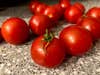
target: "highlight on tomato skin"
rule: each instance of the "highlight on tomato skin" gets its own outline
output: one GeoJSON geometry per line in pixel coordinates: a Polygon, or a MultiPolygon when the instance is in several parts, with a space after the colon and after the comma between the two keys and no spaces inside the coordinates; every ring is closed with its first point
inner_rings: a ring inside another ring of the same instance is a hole
{"type": "Polygon", "coordinates": [[[45,37],[42,35],[38,37],[33,41],[31,48],[31,56],[34,62],[41,66],[49,68],[53,68],[56,67],[61,64],[63,60],[65,57],[65,49],[61,43],[61,41],[57,38],[53,37],[52,39],[47,36],[49,38],[44,40],[45,37]]]}
{"type": "Polygon", "coordinates": [[[42,2],[38,1],[31,1],[29,5],[29,10],[34,14],[43,14],[44,10],[50,5],[48,5],[42,2]]]}
{"type": "Polygon", "coordinates": [[[29,40],[30,36],[30,31],[28,26],[25,21],[20,18],[14,17],[12,17],[3,22],[1,29],[1,32],[3,37],[5,41],[11,44],[17,45],[22,44],[29,40]]]}
{"type": "Polygon", "coordinates": [[[76,2],[72,5],[80,9],[83,13],[84,15],[85,10],[85,6],[81,3],[80,2],[76,2]]]}
{"type": "Polygon", "coordinates": [[[65,10],[64,16],[66,21],[71,23],[76,24],[78,20],[83,14],[83,12],[77,7],[73,5],[72,6],[65,10]]]}
{"type": "Polygon", "coordinates": [[[48,6],[47,4],[42,3],[37,6],[36,7],[34,13],[37,14],[43,14],[45,10],[48,6]]]}
{"type": "Polygon", "coordinates": [[[59,4],[60,4],[64,11],[71,6],[71,4],[70,0],[59,0],[59,4]]]}
{"type": "Polygon", "coordinates": [[[100,20],[100,7],[93,7],[91,8],[87,11],[86,16],[96,18],[99,22],[100,20]]]}
{"type": "Polygon", "coordinates": [[[37,1],[31,1],[29,5],[29,10],[34,14],[35,11],[37,6],[41,4],[41,2],[37,1]]]}
{"type": "Polygon", "coordinates": [[[80,56],[84,54],[89,51],[92,46],[92,44],[93,40],[91,35],[90,32],[78,26],[70,26],[65,28],[61,31],[60,35],[61,36],[59,36],[66,48],[66,53],[70,54],[68,55],[76,56],[80,56]]]}
{"type": "Polygon", "coordinates": [[[59,12],[58,9],[52,6],[48,6],[44,11],[43,15],[47,15],[52,21],[54,23],[58,23],[58,21],[61,17],[61,14],[57,12],[59,12]]]}

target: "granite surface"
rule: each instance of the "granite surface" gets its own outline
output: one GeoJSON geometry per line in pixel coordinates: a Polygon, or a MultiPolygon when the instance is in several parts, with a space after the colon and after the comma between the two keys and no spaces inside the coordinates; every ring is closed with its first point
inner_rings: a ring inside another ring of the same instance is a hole
{"type": "MultiPolygon", "coordinates": [[[[9,44],[5,42],[0,43],[0,75],[100,75],[100,41],[98,40],[88,53],[87,53],[84,55],[80,57],[72,57],[67,60],[65,58],[65,61],[58,67],[51,69],[46,68],[39,66],[32,61],[30,54],[30,50],[31,44],[35,37],[33,37],[30,41],[22,45],[17,46],[9,44]]],[[[8,18],[13,16],[22,18],[28,23],[29,20],[32,15],[29,11],[28,6],[27,4],[25,5],[13,7],[11,7],[5,10],[1,11],[0,12],[0,25],[2,25],[2,22],[6,20],[8,18]]],[[[92,7],[95,6],[100,6],[100,0],[80,0],[80,2],[81,2],[85,5],[86,9],[87,10],[92,7]]],[[[58,31],[62,29],[67,23],[65,22],[61,22],[59,23],[64,25],[63,26],[59,28],[59,27],[54,29],[54,31],[58,31]]],[[[77,0],[72,0],[75,1],[79,1],[77,0]]],[[[52,1],[54,0],[50,0],[52,1]]]]}

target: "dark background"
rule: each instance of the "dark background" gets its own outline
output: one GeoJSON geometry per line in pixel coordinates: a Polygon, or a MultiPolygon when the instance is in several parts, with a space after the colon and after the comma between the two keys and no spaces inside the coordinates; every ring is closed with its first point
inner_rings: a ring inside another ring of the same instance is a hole
{"type": "Polygon", "coordinates": [[[31,0],[0,0],[0,8],[3,7],[14,6],[23,4],[30,1],[31,0]]]}

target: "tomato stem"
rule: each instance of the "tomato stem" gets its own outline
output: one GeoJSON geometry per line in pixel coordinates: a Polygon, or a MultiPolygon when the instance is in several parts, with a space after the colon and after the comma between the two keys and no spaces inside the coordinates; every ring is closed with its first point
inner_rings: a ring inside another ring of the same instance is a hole
{"type": "Polygon", "coordinates": [[[44,35],[44,39],[46,42],[50,42],[53,38],[53,34],[52,33],[47,30],[49,29],[46,29],[46,33],[44,35]]]}

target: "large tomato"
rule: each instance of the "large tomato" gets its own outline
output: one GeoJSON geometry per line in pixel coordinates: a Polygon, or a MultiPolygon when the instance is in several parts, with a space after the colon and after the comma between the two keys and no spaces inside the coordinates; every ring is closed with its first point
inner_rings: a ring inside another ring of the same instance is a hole
{"type": "Polygon", "coordinates": [[[58,39],[54,37],[53,38],[49,37],[47,39],[47,35],[45,38],[42,34],[42,36],[40,36],[33,41],[31,48],[31,56],[35,63],[39,64],[40,65],[45,67],[52,68],[58,66],[63,60],[65,56],[65,49],[61,43],[62,42],[58,39]]]}
{"type": "Polygon", "coordinates": [[[80,21],[80,23],[79,21],[77,25],[82,27],[87,30],[90,31],[94,39],[95,40],[100,39],[100,23],[97,19],[90,17],[83,17],[80,21]]]}
{"type": "Polygon", "coordinates": [[[61,31],[60,36],[60,38],[65,46],[66,48],[66,50],[68,54],[76,56],[81,55],[85,53],[91,48],[92,44],[92,39],[91,35],[88,31],[77,26],[70,26],[65,28],[61,31]]]}
{"type": "Polygon", "coordinates": [[[52,24],[51,20],[48,16],[39,14],[35,14],[37,15],[33,15],[30,20],[29,23],[31,29],[33,33],[38,34],[36,35],[41,35],[45,33],[46,29],[50,30],[52,26],[52,24]]]}
{"type": "Polygon", "coordinates": [[[13,44],[21,44],[27,41],[29,38],[30,33],[29,28],[24,20],[23,20],[19,18],[14,17],[7,19],[2,25],[1,32],[3,37],[6,42],[13,44]]]}
{"type": "Polygon", "coordinates": [[[100,7],[94,7],[90,9],[89,9],[87,13],[86,12],[86,16],[95,18],[99,20],[100,22],[100,7]]]}
{"type": "Polygon", "coordinates": [[[77,7],[73,5],[73,6],[70,7],[65,10],[65,14],[64,14],[66,21],[73,23],[76,23],[78,20],[83,14],[83,12],[77,7]]]}

